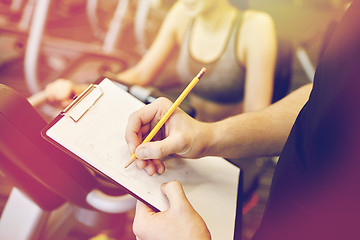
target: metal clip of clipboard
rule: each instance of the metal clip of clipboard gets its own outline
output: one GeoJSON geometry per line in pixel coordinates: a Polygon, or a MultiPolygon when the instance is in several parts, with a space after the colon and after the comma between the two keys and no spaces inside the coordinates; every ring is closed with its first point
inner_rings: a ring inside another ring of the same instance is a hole
{"type": "Polygon", "coordinates": [[[64,109],[63,113],[71,118],[73,121],[78,122],[81,118],[100,98],[103,94],[101,87],[95,84],[91,84],[88,88],[81,93],[71,104],[64,109]]]}

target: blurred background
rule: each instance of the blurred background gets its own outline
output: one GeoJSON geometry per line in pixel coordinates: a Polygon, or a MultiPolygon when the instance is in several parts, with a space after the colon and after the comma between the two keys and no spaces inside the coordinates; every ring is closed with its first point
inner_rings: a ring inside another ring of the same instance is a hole
{"type": "MultiPolygon", "coordinates": [[[[146,51],[156,34],[167,11],[176,0],[134,0],[130,1],[102,0],[72,0],[50,1],[49,5],[37,6],[37,0],[0,0],[0,82],[11,86],[28,96],[42,89],[45,84],[59,77],[67,77],[74,81],[91,82],[105,71],[119,72],[135,64],[146,51]]],[[[326,33],[333,22],[338,20],[343,11],[344,0],[273,0],[269,1],[261,0],[231,0],[232,3],[240,8],[249,8],[264,11],[270,14],[274,19],[279,37],[291,40],[295,54],[297,48],[301,47],[305,49],[312,64],[316,65],[326,33]]],[[[304,82],[297,79],[297,73],[301,74],[303,70],[294,53],[293,69],[294,75],[292,83],[294,89],[304,82]]],[[[172,61],[162,75],[158,78],[174,77],[172,71],[172,61]]]]}
{"type": "MultiPolygon", "coordinates": [[[[59,0],[55,1],[41,0],[0,0],[0,83],[8,86],[28,97],[43,90],[44,86],[58,78],[67,78],[80,83],[91,83],[105,72],[117,73],[134,65],[148,49],[158,30],[167,12],[175,0],[59,0]]],[[[342,15],[347,1],[336,0],[230,0],[233,4],[242,9],[250,8],[267,12],[272,16],[275,22],[278,37],[289,41],[292,57],[290,91],[312,81],[314,70],[333,28],[342,15]]],[[[249,203],[245,203],[243,222],[243,240],[250,239],[259,224],[266,200],[275,164],[267,165],[260,180],[256,198],[249,203]]],[[[175,81],[177,77],[174,70],[175,53],[156,80],[160,83],[165,81],[169,83],[167,87],[160,90],[172,92],[171,83],[175,81]]],[[[1,177],[0,190],[0,210],[5,205],[11,186],[5,177],[1,177]]],[[[130,213],[125,223],[127,232],[120,239],[135,239],[131,232],[132,213],[130,213]]],[[[88,239],[92,237],[83,232],[68,236],[68,239],[88,239]]],[[[40,112],[47,116],[49,115],[46,109],[39,108],[40,112]]]]}

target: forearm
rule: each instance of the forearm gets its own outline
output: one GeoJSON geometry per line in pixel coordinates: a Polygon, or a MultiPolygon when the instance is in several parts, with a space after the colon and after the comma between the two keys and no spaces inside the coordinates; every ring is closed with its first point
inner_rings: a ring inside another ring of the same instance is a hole
{"type": "Polygon", "coordinates": [[[147,79],[142,79],[142,75],[141,71],[139,71],[138,65],[135,65],[135,66],[126,70],[122,72],[117,74],[115,78],[113,78],[114,80],[120,82],[118,83],[133,85],[139,85],[141,86],[146,85],[147,81],[148,83],[147,79]]]}
{"type": "Polygon", "coordinates": [[[308,99],[312,86],[313,85],[309,84],[297,90],[278,102],[261,111],[242,114],[224,120],[219,122],[208,124],[208,132],[206,133],[209,140],[202,155],[214,155],[229,158],[239,158],[277,155],[281,152],[293,124],[299,112],[308,99]]]}

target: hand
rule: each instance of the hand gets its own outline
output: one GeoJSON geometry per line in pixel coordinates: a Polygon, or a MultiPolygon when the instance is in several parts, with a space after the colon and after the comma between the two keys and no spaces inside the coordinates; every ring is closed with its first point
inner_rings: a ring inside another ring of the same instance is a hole
{"type": "Polygon", "coordinates": [[[47,100],[52,103],[59,103],[63,107],[68,105],[73,99],[72,99],[75,95],[74,91],[75,87],[73,83],[69,80],[63,79],[57,79],[57,80],[53,82],[48,84],[45,89],[46,97],[47,95],[47,100]]]}
{"type": "Polygon", "coordinates": [[[171,101],[165,98],[159,98],[152,103],[145,106],[131,115],[128,122],[125,137],[131,154],[135,153],[137,158],[136,163],[138,168],[146,170],[150,176],[156,172],[161,174],[165,171],[165,167],[161,159],[171,154],[175,154],[182,157],[193,158],[204,156],[204,151],[206,147],[207,140],[211,139],[211,129],[207,127],[207,123],[202,123],[195,120],[178,108],[175,111],[151,142],[141,144],[143,138],[147,136],[150,131],[172,105],[171,101]]]}
{"type": "Polygon", "coordinates": [[[155,212],[150,208],[141,202],[137,202],[135,218],[134,217],[133,230],[138,240],[145,240],[149,239],[154,240],[169,240],[173,239],[202,240],[207,240],[211,239],[210,233],[205,223],[201,217],[193,208],[186,197],[181,184],[177,181],[170,181],[172,182],[162,184],[161,191],[166,195],[169,200],[170,206],[168,210],[161,212],[155,212]]]}

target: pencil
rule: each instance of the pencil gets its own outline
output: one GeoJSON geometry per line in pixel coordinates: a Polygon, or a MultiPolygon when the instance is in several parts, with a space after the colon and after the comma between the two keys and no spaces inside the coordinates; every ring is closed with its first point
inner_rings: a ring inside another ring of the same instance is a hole
{"type": "MultiPolygon", "coordinates": [[[[199,73],[197,75],[189,84],[179,96],[170,108],[155,126],[151,131],[147,137],[143,140],[142,144],[151,141],[152,139],[164,124],[189,93],[198,82],[203,75],[205,74],[206,70],[207,69],[203,67],[199,73]]],[[[136,157],[135,152],[131,157],[130,161],[126,164],[125,168],[126,168],[132,164],[136,159],[136,157]]]]}

